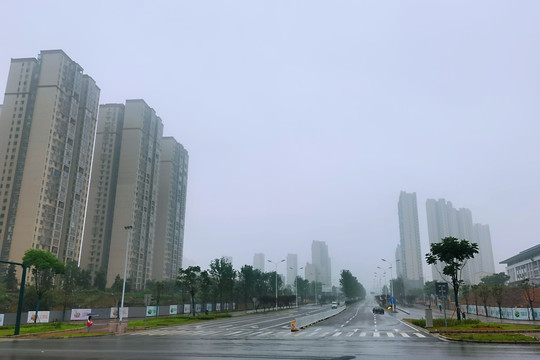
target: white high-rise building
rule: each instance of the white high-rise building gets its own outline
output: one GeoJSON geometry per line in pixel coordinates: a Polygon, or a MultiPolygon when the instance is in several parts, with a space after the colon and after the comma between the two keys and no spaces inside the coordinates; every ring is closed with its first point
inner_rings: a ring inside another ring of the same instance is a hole
{"type": "Polygon", "coordinates": [[[398,203],[398,211],[400,235],[399,257],[396,262],[397,271],[401,274],[406,289],[423,288],[424,280],[423,274],[418,215],[416,193],[408,193],[401,191],[398,203]]]}
{"type": "Polygon", "coordinates": [[[124,261],[118,261],[118,256],[126,253],[126,241],[128,234],[127,226],[132,226],[130,238],[127,272],[135,289],[144,289],[147,280],[152,279],[153,258],[158,196],[159,168],[163,127],[162,122],[153,109],[147,105],[144,100],[126,100],[124,117],[115,201],[115,207],[111,238],[110,253],[117,255],[109,257],[107,280],[108,287],[113,283],[116,275],[123,277],[124,267],[124,261]]]}
{"type": "Polygon", "coordinates": [[[316,281],[324,285],[331,286],[331,262],[330,258],[328,254],[328,247],[324,241],[315,241],[315,239],[312,243],[312,264],[316,273],[316,281]]]}
{"type": "Polygon", "coordinates": [[[172,137],[162,137],[162,150],[160,156],[158,201],[156,221],[156,234],[153,253],[154,253],[152,276],[154,280],[175,280],[178,275],[178,270],[182,268],[184,237],[186,204],[188,166],[189,156],[185,148],[172,137]]]}
{"type": "Polygon", "coordinates": [[[262,253],[256,253],[255,255],[254,253],[253,264],[253,268],[258,270],[262,272],[265,272],[265,255],[262,253]]]}
{"type": "Polygon", "coordinates": [[[0,119],[0,259],[21,262],[25,251],[33,248],[50,252],[62,262],[79,261],[84,222],[100,90],[92,78],[83,74],[83,69],[61,50],[41,51],[39,58],[24,58],[12,59],[0,119]]]}
{"type": "Polygon", "coordinates": [[[289,285],[293,286],[296,278],[298,274],[298,269],[297,254],[288,254],[287,257],[286,261],[287,267],[287,280],[286,284],[289,285]]]}

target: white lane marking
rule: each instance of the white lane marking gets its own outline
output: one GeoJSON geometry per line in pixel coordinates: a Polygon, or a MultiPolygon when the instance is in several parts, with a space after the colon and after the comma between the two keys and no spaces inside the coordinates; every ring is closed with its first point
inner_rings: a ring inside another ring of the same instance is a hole
{"type": "Polygon", "coordinates": [[[365,337],[366,336],[366,332],[361,332],[359,336],[361,337],[365,337]]]}
{"type": "Polygon", "coordinates": [[[356,333],[359,329],[354,329],[353,331],[356,333]]]}
{"type": "Polygon", "coordinates": [[[316,332],[317,332],[321,330],[321,328],[317,328],[313,331],[316,332]]]}
{"type": "Polygon", "coordinates": [[[230,333],[227,335],[233,335],[238,334],[244,332],[242,331],[237,331],[235,332],[230,333]]]}
{"type": "Polygon", "coordinates": [[[322,334],[321,333],[321,337],[323,337],[329,334],[331,332],[326,332],[322,334]]]}
{"type": "Polygon", "coordinates": [[[317,334],[316,332],[313,332],[308,335],[306,336],[310,337],[313,336],[317,334]]]}
{"type": "Polygon", "coordinates": [[[414,333],[417,337],[421,338],[425,338],[425,336],[419,333],[414,333]]]}
{"type": "Polygon", "coordinates": [[[336,332],[336,333],[331,336],[335,336],[334,337],[341,335],[343,333],[339,332],[336,332]]]}
{"type": "Polygon", "coordinates": [[[354,333],[355,332],[351,332],[345,335],[348,337],[351,337],[354,333]]]}
{"type": "Polygon", "coordinates": [[[297,337],[300,336],[307,334],[304,332],[293,332],[293,336],[297,337]]]}
{"type": "Polygon", "coordinates": [[[274,333],[271,331],[267,332],[264,332],[260,334],[256,335],[257,336],[263,336],[268,335],[274,333]]]}
{"type": "Polygon", "coordinates": [[[387,332],[388,337],[394,337],[394,334],[391,332],[387,332]]]}
{"type": "Polygon", "coordinates": [[[373,336],[376,337],[380,337],[380,333],[378,332],[374,332],[373,336]]]}
{"type": "Polygon", "coordinates": [[[406,338],[410,337],[407,333],[403,333],[402,331],[401,335],[402,337],[406,337],[406,338]]]}
{"type": "Polygon", "coordinates": [[[395,332],[399,332],[399,329],[394,329],[395,332]]]}
{"type": "Polygon", "coordinates": [[[256,336],[264,332],[261,331],[257,331],[259,332],[255,332],[250,335],[255,336],[256,336]]]}

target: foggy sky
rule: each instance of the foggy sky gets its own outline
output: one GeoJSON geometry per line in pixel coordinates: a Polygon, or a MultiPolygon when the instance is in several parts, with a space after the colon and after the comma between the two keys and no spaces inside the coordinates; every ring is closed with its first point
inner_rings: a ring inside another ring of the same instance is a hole
{"type": "MultiPolygon", "coordinates": [[[[540,60],[539,1],[400,1],[101,1],[2,1],[0,15],[0,86],[4,91],[11,58],[36,56],[43,49],[62,49],[83,67],[101,89],[100,103],[115,103],[143,97],[163,120],[165,136],[173,136],[189,150],[190,160],[184,253],[186,265],[208,266],[212,259],[232,255],[235,268],[251,263],[255,252],[265,253],[267,259],[278,261],[295,252],[300,266],[311,260],[311,242],[317,240],[327,242],[336,280],[340,269],[348,269],[369,289],[381,258],[393,259],[399,239],[397,204],[400,191],[417,192],[423,256],[428,250],[425,200],[443,198],[472,211],[473,221],[490,225],[496,270],[503,271],[502,260],[538,243],[539,166],[540,60]]],[[[432,273],[424,265],[424,276],[429,279],[432,273]]]]}

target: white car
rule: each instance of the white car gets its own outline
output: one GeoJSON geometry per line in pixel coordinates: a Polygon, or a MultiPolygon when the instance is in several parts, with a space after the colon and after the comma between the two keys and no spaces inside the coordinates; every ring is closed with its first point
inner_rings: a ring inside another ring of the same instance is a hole
{"type": "Polygon", "coordinates": [[[338,307],[338,305],[336,301],[333,301],[331,305],[332,309],[337,309],[338,307]]]}

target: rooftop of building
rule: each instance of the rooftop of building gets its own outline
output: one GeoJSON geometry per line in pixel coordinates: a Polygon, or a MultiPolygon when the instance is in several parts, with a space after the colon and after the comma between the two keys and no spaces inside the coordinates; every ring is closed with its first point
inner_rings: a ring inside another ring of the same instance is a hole
{"type": "Polygon", "coordinates": [[[500,262],[500,264],[505,264],[510,265],[527,260],[528,260],[535,257],[540,256],[540,244],[530,248],[520,252],[520,253],[500,262]]]}

